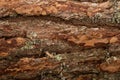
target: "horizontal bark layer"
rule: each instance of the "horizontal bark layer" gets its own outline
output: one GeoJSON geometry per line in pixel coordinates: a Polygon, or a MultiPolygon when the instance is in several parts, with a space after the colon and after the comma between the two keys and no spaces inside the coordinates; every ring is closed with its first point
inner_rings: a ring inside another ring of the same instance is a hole
{"type": "Polygon", "coordinates": [[[78,2],[66,0],[64,1],[52,0],[48,0],[44,1],[34,0],[34,2],[31,0],[32,1],[20,0],[10,0],[12,1],[1,0],[0,5],[0,17],[11,16],[17,16],[18,14],[21,15],[26,16],[30,16],[49,15],[62,18],[62,19],[67,20],[71,20],[73,24],[74,23],[79,22],[79,24],[85,25],[86,23],[88,24],[92,24],[93,26],[102,25],[116,26],[119,27],[120,20],[119,17],[119,12],[120,8],[119,1],[117,2],[111,2],[109,1],[101,3],[97,3],[85,2],[87,3],[82,2],[78,3],[78,2]]]}

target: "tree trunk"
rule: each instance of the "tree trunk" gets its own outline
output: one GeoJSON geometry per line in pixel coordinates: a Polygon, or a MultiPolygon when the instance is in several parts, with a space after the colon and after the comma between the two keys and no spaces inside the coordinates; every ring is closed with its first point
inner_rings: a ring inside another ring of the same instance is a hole
{"type": "Polygon", "coordinates": [[[99,0],[95,0],[95,4],[93,0],[83,0],[85,1],[79,0],[80,1],[72,0],[15,0],[0,0],[0,80],[120,80],[120,22],[120,1],[115,1],[99,0]]]}

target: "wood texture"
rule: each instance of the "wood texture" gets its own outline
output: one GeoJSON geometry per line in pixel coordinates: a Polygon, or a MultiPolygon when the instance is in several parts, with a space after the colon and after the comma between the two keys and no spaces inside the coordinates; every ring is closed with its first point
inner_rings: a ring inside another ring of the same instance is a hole
{"type": "Polygon", "coordinates": [[[107,1],[95,0],[101,3],[93,3],[92,0],[89,0],[90,2],[85,1],[85,2],[73,0],[15,0],[0,0],[0,80],[120,80],[120,28],[119,23],[120,17],[120,2],[116,1],[115,3],[107,1]]]}

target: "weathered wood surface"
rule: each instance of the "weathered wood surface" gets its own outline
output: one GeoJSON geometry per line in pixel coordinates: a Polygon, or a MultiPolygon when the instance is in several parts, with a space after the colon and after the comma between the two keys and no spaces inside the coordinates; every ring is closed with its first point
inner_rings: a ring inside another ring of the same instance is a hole
{"type": "Polygon", "coordinates": [[[82,2],[79,2],[67,0],[45,0],[47,1],[41,0],[12,0],[8,1],[4,0],[1,0],[0,3],[0,17],[11,16],[15,16],[19,15],[30,16],[37,15],[35,16],[44,15],[48,15],[62,18],[66,20],[72,20],[73,25],[74,24],[79,24],[76,22],[80,22],[78,23],[83,25],[86,24],[88,24],[87,25],[92,23],[92,26],[103,25],[115,26],[119,27],[120,19],[120,13],[119,15],[120,9],[120,2],[118,1],[108,1],[101,3],[82,2]]]}
{"type": "MultiPolygon", "coordinates": [[[[45,0],[47,1],[41,0],[40,2],[32,2],[33,0],[5,0],[0,0],[0,9],[1,7],[0,14],[0,80],[107,80],[120,80],[120,45],[119,12],[119,0],[117,5],[118,9],[114,9],[115,5],[112,6],[112,2],[104,2],[98,3],[86,2],[86,3],[79,1],[78,3],[74,0],[61,0],[63,1],[55,0],[45,0]],[[101,20],[98,22],[98,18],[103,19],[103,18],[107,20],[111,18],[114,22],[108,21],[108,23],[101,20]],[[115,16],[112,16],[116,10],[118,10],[115,16]],[[99,12],[99,17],[95,18],[95,17],[99,12]],[[90,19],[90,21],[86,20],[90,19]]],[[[34,1],[38,1],[40,0],[34,0],[34,1]]],[[[88,0],[91,1],[93,0],[88,0]]],[[[98,0],[101,1],[103,0],[98,0]]]]}

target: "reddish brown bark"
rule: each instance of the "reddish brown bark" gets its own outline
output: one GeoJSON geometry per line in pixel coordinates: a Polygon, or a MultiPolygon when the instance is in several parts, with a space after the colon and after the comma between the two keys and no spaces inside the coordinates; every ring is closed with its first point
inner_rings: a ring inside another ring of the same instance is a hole
{"type": "MultiPolygon", "coordinates": [[[[117,13],[113,16],[114,12],[116,11],[115,6],[111,2],[107,1],[99,3],[86,2],[86,3],[79,1],[78,3],[74,0],[58,1],[60,0],[40,0],[40,2],[32,2],[32,0],[0,0],[0,58],[0,79],[3,80],[61,80],[65,80],[63,79],[72,80],[92,80],[90,79],[102,80],[106,79],[109,80],[113,79],[114,80],[120,80],[120,43],[119,14],[117,13]],[[109,19],[114,21],[108,21],[109,19]],[[104,21],[106,18],[106,22],[104,21]]],[[[118,3],[117,5],[118,9],[120,8],[118,3]]]]}

